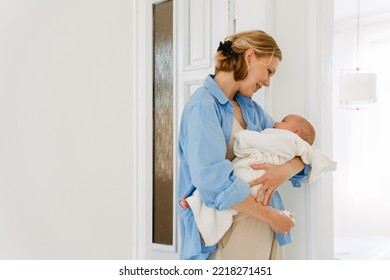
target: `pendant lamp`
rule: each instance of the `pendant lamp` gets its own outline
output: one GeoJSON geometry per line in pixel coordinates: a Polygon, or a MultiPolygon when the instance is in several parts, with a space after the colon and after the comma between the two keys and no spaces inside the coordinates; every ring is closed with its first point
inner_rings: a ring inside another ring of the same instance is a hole
{"type": "Polygon", "coordinates": [[[360,109],[369,107],[373,105],[376,101],[376,80],[377,76],[373,73],[369,73],[362,71],[359,67],[359,47],[360,9],[360,0],[358,0],[357,7],[357,68],[353,70],[349,71],[342,71],[340,79],[340,94],[339,101],[342,108],[349,109],[360,109]]]}

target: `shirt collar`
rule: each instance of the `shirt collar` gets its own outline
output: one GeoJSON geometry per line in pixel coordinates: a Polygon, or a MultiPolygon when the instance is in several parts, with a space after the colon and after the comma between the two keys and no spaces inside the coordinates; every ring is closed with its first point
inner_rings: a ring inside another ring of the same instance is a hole
{"type": "Polygon", "coordinates": [[[215,81],[214,78],[216,76],[212,75],[209,75],[206,79],[204,83],[204,85],[205,87],[212,96],[215,97],[218,102],[223,105],[229,102],[229,100],[227,97],[215,81]]]}
{"type": "MultiPolygon", "coordinates": [[[[204,83],[205,88],[207,88],[209,93],[217,99],[220,104],[225,104],[229,102],[229,100],[219,86],[215,81],[214,78],[215,76],[210,74],[206,79],[204,83]]],[[[239,100],[245,104],[247,106],[253,106],[252,103],[252,98],[244,96],[239,92],[237,92],[236,97],[237,101],[239,100]]]]}
{"type": "Polygon", "coordinates": [[[251,97],[247,97],[238,92],[236,95],[236,99],[240,104],[241,102],[247,106],[252,108],[253,106],[253,101],[251,97]]]}

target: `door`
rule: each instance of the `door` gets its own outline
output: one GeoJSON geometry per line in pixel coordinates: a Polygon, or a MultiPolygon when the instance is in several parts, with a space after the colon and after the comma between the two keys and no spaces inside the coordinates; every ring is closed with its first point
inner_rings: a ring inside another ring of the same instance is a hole
{"type": "MultiPolygon", "coordinates": [[[[160,82],[166,86],[168,78],[172,84],[171,90],[168,89],[166,94],[161,95],[166,106],[171,106],[169,123],[162,124],[161,119],[166,119],[166,112],[160,116],[155,114],[153,119],[155,132],[153,138],[154,152],[153,161],[154,179],[158,173],[157,158],[160,154],[166,154],[161,160],[165,167],[171,170],[169,180],[164,183],[158,180],[153,179],[153,197],[158,198],[153,205],[152,223],[153,227],[152,250],[152,259],[179,259],[179,233],[177,225],[175,196],[178,164],[177,147],[176,140],[178,136],[178,129],[182,110],[185,103],[193,91],[203,83],[204,78],[209,74],[214,72],[213,63],[213,56],[221,40],[229,34],[229,8],[229,0],[194,0],[176,1],[175,0],[152,3],[154,11],[153,18],[155,25],[153,29],[154,55],[154,95],[161,88],[158,84],[158,72],[156,68],[161,66],[159,55],[158,36],[161,25],[167,26],[168,22],[172,22],[172,60],[171,79],[167,74],[169,67],[163,66],[162,72],[163,78],[160,82]],[[170,8],[172,13],[160,17],[159,12],[164,6],[170,8]],[[165,150],[157,152],[158,143],[165,145],[165,150]],[[166,139],[167,128],[171,124],[171,135],[166,139]],[[162,137],[158,138],[158,130],[163,132],[162,137]],[[163,239],[154,237],[158,235],[166,235],[163,239]],[[162,193],[167,196],[162,201],[160,197],[162,193]],[[158,122],[162,125],[160,129],[158,122]],[[166,158],[171,158],[170,162],[166,158]],[[171,145],[167,146],[170,141],[171,145]]],[[[166,52],[163,57],[168,58],[166,52]]],[[[155,107],[154,112],[159,112],[155,107]]],[[[164,47],[163,43],[160,47],[164,47]]]]}

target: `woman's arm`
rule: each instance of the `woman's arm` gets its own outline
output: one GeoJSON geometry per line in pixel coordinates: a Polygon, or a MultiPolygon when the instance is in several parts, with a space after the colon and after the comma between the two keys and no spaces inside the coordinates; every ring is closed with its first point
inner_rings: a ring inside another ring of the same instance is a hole
{"type": "Polygon", "coordinates": [[[236,205],[232,206],[233,209],[238,211],[249,215],[264,221],[269,224],[274,231],[278,233],[284,234],[290,231],[295,224],[295,222],[291,213],[287,211],[283,211],[275,209],[257,202],[253,196],[249,195],[246,199],[236,205]]]}
{"type": "Polygon", "coordinates": [[[286,181],[298,173],[303,169],[305,165],[302,161],[300,157],[295,157],[284,165],[264,164],[252,164],[251,167],[257,170],[265,170],[265,174],[262,176],[250,182],[250,187],[257,185],[262,184],[262,186],[259,190],[256,197],[256,201],[260,202],[262,196],[263,198],[262,205],[267,205],[271,201],[273,193],[277,190],[276,189],[286,181]]]}
{"type": "Polygon", "coordinates": [[[185,167],[179,177],[185,179],[178,187],[183,186],[186,188],[178,191],[179,196],[188,196],[192,191],[192,187],[198,190],[204,204],[208,207],[213,207],[219,210],[225,210],[245,199],[249,194],[250,187],[248,183],[235,176],[232,162],[226,159],[226,139],[218,117],[211,103],[201,104],[196,104],[187,110],[182,119],[183,131],[182,136],[179,140],[179,154],[181,163],[181,167],[185,167]]]}

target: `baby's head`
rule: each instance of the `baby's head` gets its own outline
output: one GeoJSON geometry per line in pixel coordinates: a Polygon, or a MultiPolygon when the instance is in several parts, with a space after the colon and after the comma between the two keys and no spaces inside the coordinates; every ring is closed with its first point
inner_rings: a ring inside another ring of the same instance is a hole
{"type": "Polygon", "coordinates": [[[291,131],[299,136],[311,145],[313,144],[316,136],[315,130],[312,124],[306,119],[298,115],[292,115],[294,114],[286,116],[281,122],[276,122],[274,128],[283,129],[285,129],[291,131]]]}

